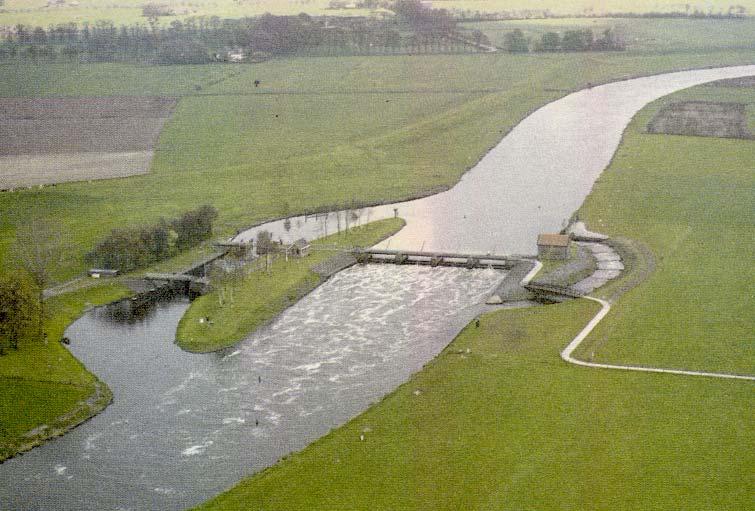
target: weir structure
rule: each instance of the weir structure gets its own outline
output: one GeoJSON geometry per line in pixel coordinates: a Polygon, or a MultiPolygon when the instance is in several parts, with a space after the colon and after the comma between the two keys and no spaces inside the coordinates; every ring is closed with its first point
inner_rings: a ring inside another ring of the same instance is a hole
{"type": "Polygon", "coordinates": [[[448,252],[396,250],[372,248],[368,249],[355,249],[351,251],[359,263],[381,263],[425,265],[434,267],[441,266],[448,266],[474,268],[510,269],[523,260],[534,260],[529,256],[518,256],[489,254],[472,254],[448,252]]]}

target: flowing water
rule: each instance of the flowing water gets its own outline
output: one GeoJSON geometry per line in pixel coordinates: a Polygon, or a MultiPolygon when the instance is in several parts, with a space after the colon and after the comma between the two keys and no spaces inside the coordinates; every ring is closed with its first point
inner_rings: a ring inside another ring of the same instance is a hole
{"type": "MultiPolygon", "coordinates": [[[[188,303],[166,302],[140,318],[122,318],[118,307],[102,308],[87,314],[68,329],[72,352],[113,389],[116,401],[104,412],[73,431],[0,466],[0,510],[181,509],[208,498],[244,476],[269,465],[286,453],[300,448],[357,414],[402,382],[436,354],[483,308],[480,304],[504,274],[490,270],[441,269],[385,266],[356,267],[341,273],[236,348],[206,355],[187,355],[173,344],[175,328],[188,303]]],[[[755,65],[667,74],[615,83],[579,92],[547,105],[526,119],[476,165],[452,190],[424,199],[362,210],[358,223],[393,216],[396,208],[408,226],[382,245],[391,248],[506,253],[534,253],[537,232],[557,230],[586,197],[595,179],[609,162],[631,117],[646,103],[677,90],[717,79],[755,75],[755,65]]],[[[311,218],[301,217],[266,224],[240,234],[237,239],[249,239],[265,228],[284,240],[322,236],[345,224],[345,211],[311,218]]]]}
{"type": "Polygon", "coordinates": [[[236,348],[208,355],[191,355],[172,344],[176,326],[188,303],[183,301],[158,304],[155,309],[137,319],[123,313],[122,306],[98,309],[74,323],[68,332],[73,353],[114,391],[114,403],[101,414],[70,433],[1,466],[0,509],[51,510],[182,509],[205,500],[243,477],[274,463],[282,455],[301,448],[351,418],[400,384],[437,354],[468,321],[483,309],[481,304],[505,274],[499,271],[383,265],[357,266],[341,272],[236,348]]]}
{"type": "MultiPolygon", "coordinates": [[[[617,82],[580,91],[544,106],[525,119],[516,127],[449,191],[421,199],[360,210],[360,221],[392,217],[395,209],[407,222],[407,227],[379,246],[393,249],[446,251],[467,253],[536,254],[536,238],[540,232],[557,232],[584,200],[598,176],[610,162],[628,122],[647,103],[678,90],[718,79],[755,75],[755,65],[746,66],[678,72],[617,82]]],[[[253,238],[260,229],[274,233],[274,238],[292,241],[301,237],[309,239],[333,232],[346,222],[346,212],[315,217],[297,217],[284,221],[271,222],[242,233],[236,239],[245,240],[253,238]]]]}

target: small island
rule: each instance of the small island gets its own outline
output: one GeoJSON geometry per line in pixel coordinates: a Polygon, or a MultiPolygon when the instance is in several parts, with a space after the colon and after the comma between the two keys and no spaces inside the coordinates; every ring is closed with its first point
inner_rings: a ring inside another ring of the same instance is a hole
{"type": "Polygon", "coordinates": [[[309,255],[299,258],[277,258],[267,269],[253,272],[239,272],[238,276],[217,282],[213,291],[198,298],[192,303],[179,324],[175,341],[184,350],[201,353],[214,351],[234,345],[262,326],[268,323],[288,307],[292,305],[327,279],[327,273],[316,271],[316,267],[339,255],[338,251],[316,249],[325,245],[329,248],[341,247],[345,250],[357,247],[370,247],[399,231],[406,224],[402,218],[391,218],[360,226],[313,241],[309,255]]]}

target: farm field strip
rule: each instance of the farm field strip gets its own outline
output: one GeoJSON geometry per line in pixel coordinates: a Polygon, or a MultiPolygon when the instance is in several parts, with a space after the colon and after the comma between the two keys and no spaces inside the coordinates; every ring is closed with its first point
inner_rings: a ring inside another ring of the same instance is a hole
{"type": "Polygon", "coordinates": [[[21,98],[0,98],[0,189],[6,189],[63,182],[127,177],[148,172],[155,144],[165,122],[172,112],[176,102],[174,98],[156,97],[21,98]]]}

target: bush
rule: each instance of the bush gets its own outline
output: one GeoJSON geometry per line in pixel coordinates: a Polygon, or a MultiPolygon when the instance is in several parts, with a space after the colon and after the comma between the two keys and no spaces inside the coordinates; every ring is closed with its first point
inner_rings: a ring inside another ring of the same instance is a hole
{"type": "Polygon", "coordinates": [[[116,269],[122,272],[128,272],[170,257],[181,251],[196,245],[212,235],[212,225],[218,214],[214,207],[206,205],[195,210],[189,211],[169,223],[163,219],[153,226],[127,229],[113,229],[109,236],[96,245],[85,257],[85,261],[92,266],[105,269],[116,269]]]}
{"type": "Polygon", "coordinates": [[[30,278],[22,273],[13,272],[0,277],[0,355],[4,354],[6,348],[17,349],[20,340],[30,337],[34,334],[34,326],[39,324],[41,313],[38,290],[30,278]]]}
{"type": "Polygon", "coordinates": [[[275,252],[275,243],[273,242],[271,233],[265,230],[264,230],[257,233],[256,244],[256,251],[258,255],[263,255],[269,253],[275,252]]]}

